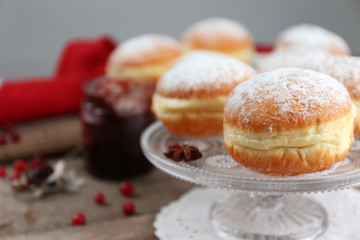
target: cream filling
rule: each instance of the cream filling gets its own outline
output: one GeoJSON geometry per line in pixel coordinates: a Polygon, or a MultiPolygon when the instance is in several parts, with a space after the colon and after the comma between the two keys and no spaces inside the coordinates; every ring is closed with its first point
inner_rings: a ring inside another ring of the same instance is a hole
{"type": "Polygon", "coordinates": [[[123,78],[144,79],[149,78],[156,79],[160,78],[170,67],[172,65],[173,61],[167,61],[167,62],[159,64],[150,64],[143,66],[128,66],[118,67],[112,66],[108,67],[107,71],[107,75],[110,77],[119,78],[123,78]]]}
{"type": "MultiPolygon", "coordinates": [[[[233,57],[245,63],[249,63],[248,64],[252,63],[255,53],[254,49],[251,47],[246,47],[248,48],[238,50],[228,51],[217,51],[222,53],[233,57]]],[[[184,52],[187,52],[195,50],[200,50],[195,48],[194,48],[187,44],[185,44],[183,48],[184,48],[184,52]]],[[[212,50],[215,51],[217,50],[212,50]]]]}
{"type": "Polygon", "coordinates": [[[289,148],[293,148],[300,149],[314,147],[317,145],[331,145],[336,146],[337,149],[344,152],[349,146],[350,137],[353,132],[353,125],[356,112],[354,104],[351,111],[349,114],[342,118],[330,123],[324,123],[313,127],[284,132],[262,133],[250,133],[235,128],[227,124],[224,124],[224,129],[225,143],[232,145],[239,149],[251,149],[261,151],[268,151],[289,148]]]}
{"type": "Polygon", "coordinates": [[[182,114],[187,114],[194,113],[192,114],[210,113],[223,114],[224,105],[226,101],[227,97],[225,96],[213,98],[199,99],[185,99],[171,98],[163,97],[157,94],[154,94],[153,99],[153,110],[159,118],[166,118],[171,117],[178,116],[182,114]]]}
{"type": "Polygon", "coordinates": [[[243,62],[248,63],[252,63],[254,56],[254,49],[252,48],[247,48],[245,49],[236,51],[226,52],[225,53],[237,59],[238,59],[243,62]]]}
{"type": "Polygon", "coordinates": [[[360,113],[360,100],[352,100],[352,102],[355,106],[357,110],[357,117],[359,117],[360,113]]]}

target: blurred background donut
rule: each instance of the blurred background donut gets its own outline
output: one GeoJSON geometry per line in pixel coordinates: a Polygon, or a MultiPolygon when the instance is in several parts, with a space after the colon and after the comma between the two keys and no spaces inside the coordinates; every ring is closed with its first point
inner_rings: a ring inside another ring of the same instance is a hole
{"type": "Polygon", "coordinates": [[[360,54],[360,32],[356,30],[360,21],[360,1],[356,0],[339,1],[335,0],[299,0],[274,0],[270,2],[266,0],[251,1],[247,0],[228,0],[225,5],[223,1],[213,0],[185,1],[167,1],[163,0],[147,1],[138,0],[128,1],[109,0],[105,1],[87,0],[76,0],[51,1],[39,0],[26,1],[0,0],[0,77],[23,77],[51,75],[65,42],[71,39],[81,37],[87,37],[91,38],[103,34],[108,34],[121,42],[127,39],[146,33],[161,33],[180,39],[184,29],[192,24],[207,18],[219,17],[228,18],[241,23],[248,28],[256,43],[274,43],[278,34],[286,28],[302,23],[308,23],[315,24],[334,32],[346,40],[354,56],[360,54]],[[78,10],[86,7],[86,11],[78,10]]]}

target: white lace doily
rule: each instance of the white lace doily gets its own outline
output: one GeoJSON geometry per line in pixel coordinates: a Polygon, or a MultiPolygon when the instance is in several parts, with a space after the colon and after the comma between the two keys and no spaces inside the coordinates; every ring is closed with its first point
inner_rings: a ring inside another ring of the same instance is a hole
{"type": "MultiPolygon", "coordinates": [[[[195,188],[185,194],[179,199],[162,208],[154,223],[155,230],[155,235],[162,240],[218,240],[222,239],[215,235],[211,228],[208,220],[208,216],[211,205],[218,200],[229,196],[230,192],[213,189],[195,188]]],[[[325,234],[324,234],[316,240],[352,240],[357,239],[360,235],[360,191],[351,189],[346,190],[306,195],[319,202],[327,210],[329,217],[329,227],[325,234]]]]}

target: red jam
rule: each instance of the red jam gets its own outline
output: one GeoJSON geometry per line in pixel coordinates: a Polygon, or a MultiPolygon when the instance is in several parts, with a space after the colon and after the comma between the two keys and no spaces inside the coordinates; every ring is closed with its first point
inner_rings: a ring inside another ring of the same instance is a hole
{"type": "Polygon", "coordinates": [[[256,51],[259,53],[268,53],[272,52],[274,48],[273,44],[263,43],[257,43],[256,46],[256,51]]]}
{"type": "Polygon", "coordinates": [[[148,172],[152,167],[151,163],[146,159],[142,152],[140,145],[140,136],[143,130],[156,119],[151,110],[151,98],[153,91],[153,85],[133,85],[128,81],[125,80],[121,81],[108,79],[104,77],[95,80],[87,84],[84,89],[85,93],[85,100],[82,107],[81,117],[83,129],[83,144],[85,155],[87,169],[93,175],[100,178],[115,180],[124,179],[148,172]]]}

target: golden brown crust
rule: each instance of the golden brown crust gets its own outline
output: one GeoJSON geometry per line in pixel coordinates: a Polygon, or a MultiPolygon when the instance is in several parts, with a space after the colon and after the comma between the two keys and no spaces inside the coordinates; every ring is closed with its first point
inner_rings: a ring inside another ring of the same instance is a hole
{"type": "Polygon", "coordinates": [[[360,137],[360,112],[359,114],[360,109],[358,109],[358,112],[355,118],[354,125],[354,132],[355,136],[360,137]]]}
{"type": "MultiPolygon", "coordinates": [[[[338,119],[350,112],[351,106],[346,104],[339,112],[333,113],[328,112],[329,106],[319,105],[315,107],[319,110],[319,115],[313,115],[306,117],[299,116],[299,114],[293,114],[289,113],[285,118],[276,114],[278,108],[271,100],[267,100],[261,104],[262,107],[253,115],[248,116],[247,119],[243,118],[232,118],[228,110],[224,114],[224,118],[226,123],[242,129],[247,131],[256,133],[261,132],[268,131],[268,127],[271,126],[271,131],[275,132],[285,130],[292,130],[300,128],[305,128],[316,125],[316,124],[329,122],[335,119],[338,119]],[[270,116],[270,118],[265,118],[261,121],[258,120],[259,116],[270,116]]],[[[250,105],[246,105],[244,110],[250,112],[252,109],[250,105]]],[[[302,105],[297,102],[294,108],[295,112],[297,110],[297,106],[302,105]]]]}
{"type": "Polygon", "coordinates": [[[194,115],[184,114],[174,118],[159,118],[171,133],[181,136],[197,137],[206,136],[213,136],[222,134],[223,126],[223,121],[222,114],[202,114],[201,113],[194,115]]]}
{"type": "Polygon", "coordinates": [[[314,71],[301,69],[281,69],[261,74],[241,84],[231,93],[225,106],[224,117],[225,123],[249,132],[274,132],[304,128],[335,120],[349,114],[352,108],[352,102],[345,88],[334,79],[324,74],[321,74],[314,71]],[[315,86],[321,86],[326,83],[332,86],[318,88],[315,86]]]}
{"type": "Polygon", "coordinates": [[[203,20],[192,25],[185,33],[183,39],[184,45],[190,49],[200,49],[217,51],[226,52],[244,49],[249,48],[253,48],[253,44],[251,35],[245,27],[241,24],[235,21],[229,19],[221,18],[211,18],[203,20]]]}
{"type": "Polygon", "coordinates": [[[188,47],[192,49],[203,49],[217,51],[226,52],[243,49],[248,48],[253,48],[253,44],[251,38],[249,37],[245,37],[242,39],[234,39],[229,36],[218,36],[218,37],[215,42],[210,42],[207,38],[206,36],[201,35],[201,33],[194,32],[193,34],[187,36],[184,40],[188,47]]]}
{"type": "Polygon", "coordinates": [[[181,99],[165,98],[155,93],[153,97],[152,108],[156,115],[172,133],[184,136],[205,136],[218,135],[222,133],[223,111],[224,104],[226,100],[226,96],[217,98],[189,100],[181,99]]]}
{"type": "MultiPolygon", "coordinates": [[[[268,175],[279,176],[295,176],[297,175],[322,171],[331,167],[332,165],[345,159],[348,152],[352,145],[344,152],[337,153],[335,154],[328,151],[328,149],[320,149],[309,154],[304,155],[295,151],[284,151],[280,154],[274,155],[262,155],[255,152],[254,153],[249,149],[245,152],[238,151],[234,146],[225,144],[225,147],[234,160],[245,167],[257,172],[268,175]]],[[[301,148],[297,151],[301,152],[301,148]]]]}

